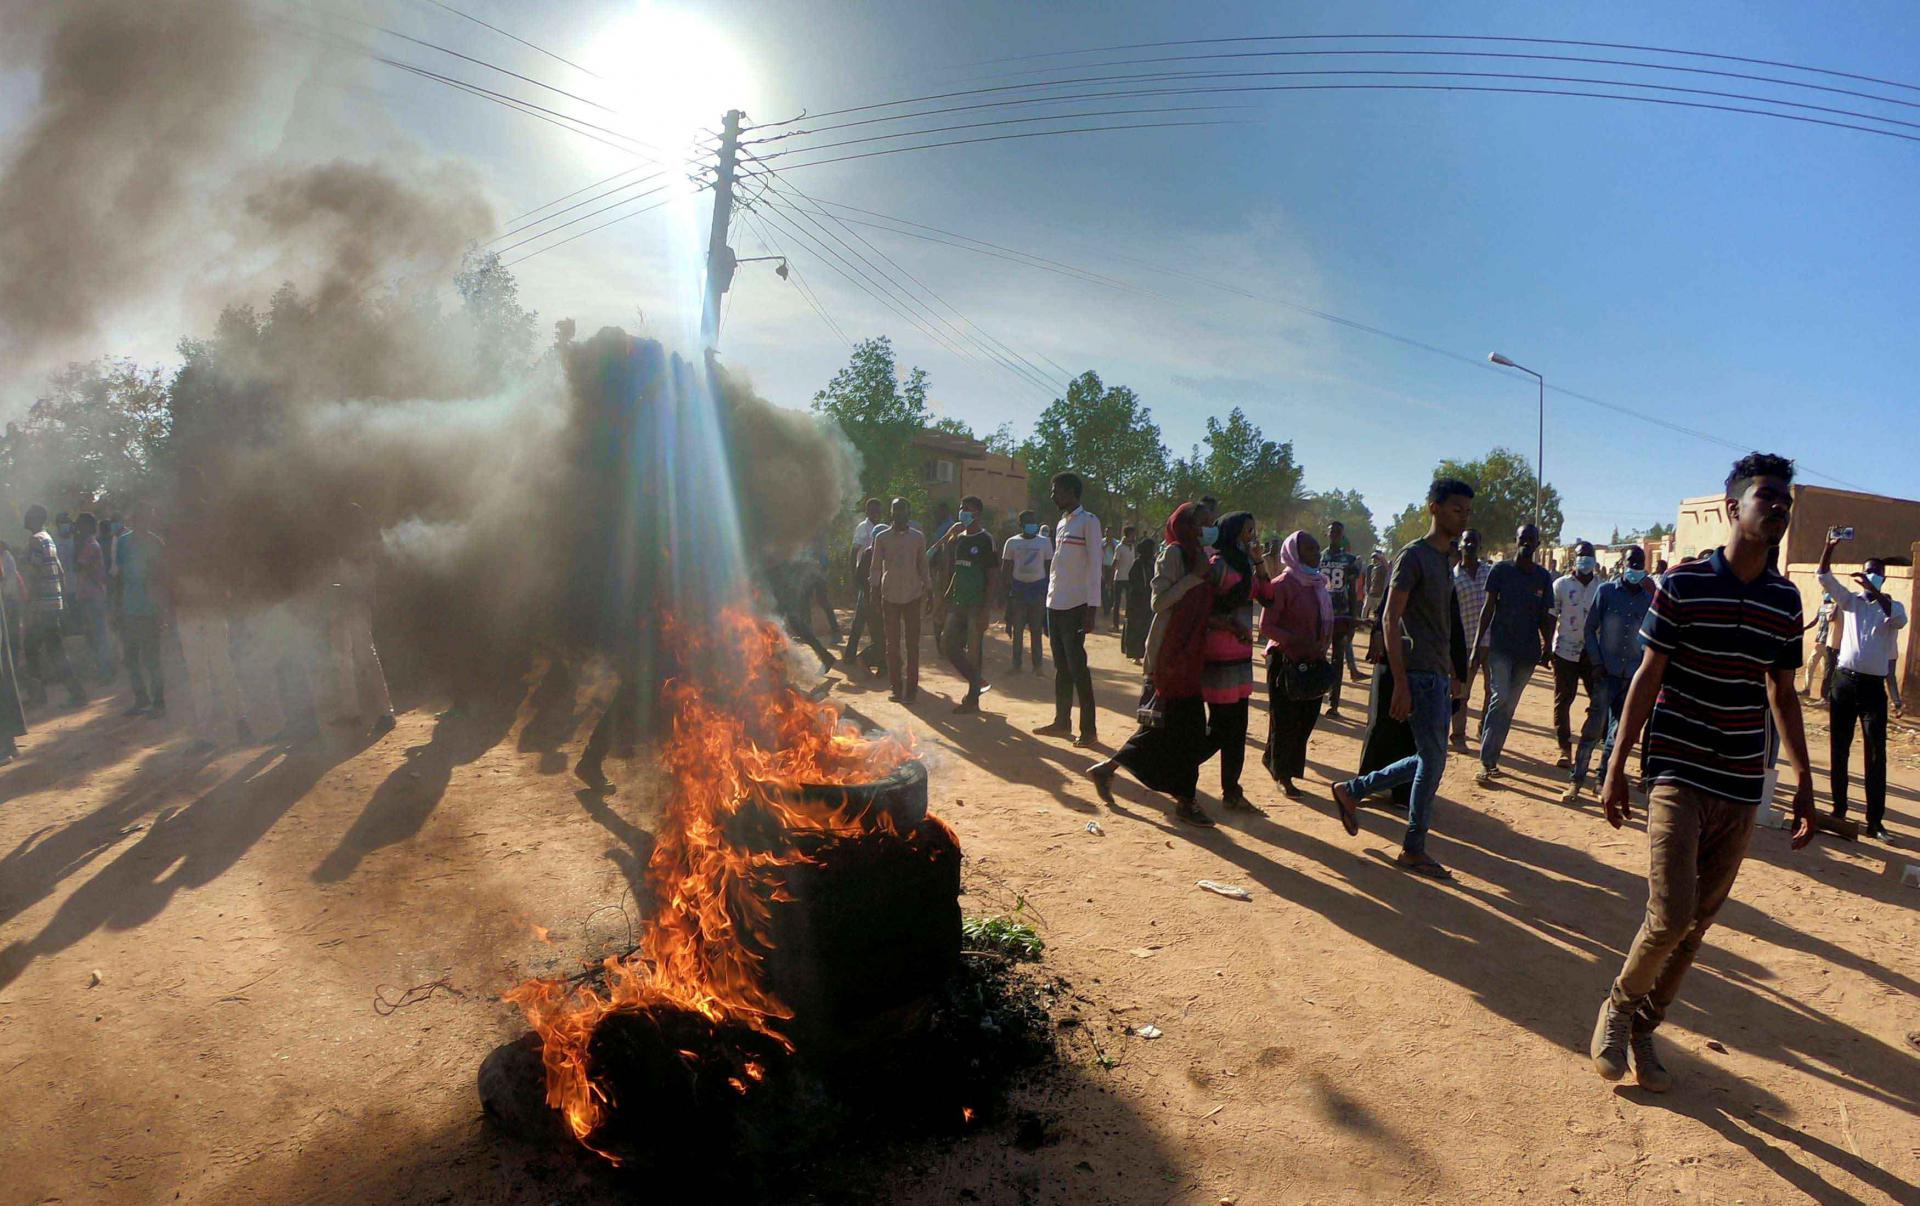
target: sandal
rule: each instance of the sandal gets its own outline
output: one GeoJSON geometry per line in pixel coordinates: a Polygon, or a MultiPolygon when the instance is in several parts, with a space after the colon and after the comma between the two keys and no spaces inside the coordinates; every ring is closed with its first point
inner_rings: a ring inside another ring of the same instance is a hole
{"type": "Polygon", "coordinates": [[[1086,774],[1093,784],[1097,795],[1102,802],[1110,807],[1117,807],[1112,791],[1111,783],[1116,771],[1110,763],[1102,762],[1087,769],[1086,774]]]}
{"type": "Polygon", "coordinates": [[[1288,799],[1302,799],[1303,793],[1292,779],[1282,779],[1281,784],[1281,790],[1288,799]]]}
{"type": "Polygon", "coordinates": [[[1358,802],[1352,795],[1345,783],[1335,783],[1332,787],[1332,796],[1338,810],[1341,824],[1349,836],[1359,835],[1358,802]]]}
{"type": "Polygon", "coordinates": [[[1177,803],[1175,813],[1177,819],[1201,828],[1216,828],[1217,822],[1200,809],[1196,802],[1191,800],[1182,800],[1177,803]]]}
{"type": "Polygon", "coordinates": [[[1256,806],[1243,793],[1237,792],[1223,799],[1222,804],[1223,809],[1229,812],[1261,816],[1265,815],[1263,810],[1256,806]]]}
{"type": "Polygon", "coordinates": [[[1453,879],[1452,875],[1445,867],[1430,856],[1423,853],[1413,857],[1403,850],[1396,858],[1396,864],[1403,869],[1426,878],[1443,881],[1453,879]]]}

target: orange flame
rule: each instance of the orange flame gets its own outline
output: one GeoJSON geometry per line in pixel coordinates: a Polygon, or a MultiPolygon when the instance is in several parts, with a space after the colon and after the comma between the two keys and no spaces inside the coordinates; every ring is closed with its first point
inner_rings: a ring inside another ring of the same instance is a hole
{"type": "MultiPolygon", "coordinates": [[[[763,985],[756,946],[766,950],[767,909],[752,887],[802,857],[787,850],[747,850],[729,840],[729,822],[745,813],[770,820],[786,831],[858,831],[891,827],[887,815],[866,816],[800,800],[798,785],[861,782],[885,775],[913,752],[901,739],[864,737],[831,705],[813,699],[788,682],[784,638],[776,627],[739,608],[724,610],[709,629],[695,631],[669,620],[663,647],[676,649],[683,672],[663,688],[672,728],[661,757],[672,783],[648,871],[657,903],[634,957],[604,959],[605,989],[553,980],[529,980],[506,993],[543,1041],[548,1100],[584,1144],[603,1118],[605,1098],[592,1079],[587,1047],[600,1020],[617,1008],[664,1007],[699,1013],[715,1023],[739,1023],[787,1044],[777,1027],[791,1014],[763,985]]],[[[750,1060],[742,1071],[757,1083],[766,1069],[750,1060]]],[[[749,1085],[735,1078],[728,1083],[744,1094],[749,1085]]]]}

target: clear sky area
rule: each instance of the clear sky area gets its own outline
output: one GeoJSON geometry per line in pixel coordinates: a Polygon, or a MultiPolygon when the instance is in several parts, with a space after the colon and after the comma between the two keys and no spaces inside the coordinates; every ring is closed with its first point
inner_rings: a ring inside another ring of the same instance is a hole
{"type": "MultiPolygon", "coordinates": [[[[1549,384],[1671,425],[1549,391],[1545,475],[1564,492],[1568,539],[1672,521],[1678,498],[1716,488],[1737,444],[1799,457],[1810,481],[1920,497],[1914,406],[1920,301],[1920,7],[1910,3],[1339,4],[821,3],[545,3],[395,0],[350,10],[387,31],[351,35],[399,59],[532,101],[621,134],[603,142],[418,75],[367,64],[301,90],[296,105],[329,118],[288,135],[287,153],[359,153],[403,144],[472,161],[507,220],[628,168],[649,173],[625,138],[643,139],[671,162],[732,106],[747,112],[756,206],[731,240],[741,256],[787,254],[800,280],[746,263],[727,304],[721,352],[773,401],[800,408],[846,359],[848,339],[890,335],[903,363],[928,370],[936,407],[984,433],[1007,421],[1023,434],[1066,376],[1088,369],[1140,392],[1177,453],[1200,440],[1206,418],[1240,405],[1271,437],[1292,440],[1309,488],[1359,488],[1382,526],[1422,491],[1436,458],[1535,447],[1533,380],[1483,363],[1495,349],[1544,374],[1549,384]],[[930,291],[933,322],[913,325],[844,276],[793,208],[833,202],[872,248],[930,291]],[[1339,34],[1489,35],[1629,44],[1777,61],[1775,65],[1596,47],[1377,39],[1211,42],[1196,40],[1339,34]],[[1683,103],[1655,104],[1516,91],[1221,88],[1446,84],[1598,92],[1683,103]],[[1097,125],[1154,126],[990,141],[844,159],[882,148],[1097,125]],[[1109,93],[1041,106],[988,103],[1066,93],[1109,93]],[[962,91],[968,95],[889,109],[836,110],[962,91]],[[887,124],[852,121],[951,106],[957,111],[887,124]],[[1081,79],[1043,93],[1020,86],[1081,79]]],[[[621,209],[528,240],[536,225],[498,241],[542,318],[672,331],[694,293],[679,284],[704,250],[704,192],[594,231],[621,209]]],[[[98,350],[165,354],[181,331],[146,315],[98,350]]],[[[16,116],[33,94],[15,78],[0,97],[16,116]]]]}

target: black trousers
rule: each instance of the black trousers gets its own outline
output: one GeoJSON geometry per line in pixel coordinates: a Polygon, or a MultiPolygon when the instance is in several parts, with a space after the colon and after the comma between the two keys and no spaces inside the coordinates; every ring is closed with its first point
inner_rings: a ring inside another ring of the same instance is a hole
{"type": "Polygon", "coordinates": [[[1553,657],[1554,679],[1553,719],[1557,743],[1562,753],[1572,753],[1572,734],[1570,724],[1570,709],[1579,689],[1584,687],[1588,698],[1588,717],[1583,726],[1583,735],[1591,726],[1596,713],[1593,704],[1593,668],[1584,651],[1578,661],[1569,661],[1555,653],[1553,657]]]}
{"type": "Polygon", "coordinates": [[[159,619],[155,616],[129,616],[122,619],[121,630],[125,662],[128,670],[135,706],[165,708],[165,689],[161,661],[161,640],[159,619]]]}
{"type": "Polygon", "coordinates": [[[1356,665],[1352,648],[1355,632],[1355,625],[1351,620],[1336,618],[1333,643],[1335,673],[1327,694],[1327,708],[1329,712],[1338,710],[1342,696],[1342,686],[1346,675],[1342,667],[1343,657],[1348,669],[1356,665]]]}
{"type": "Polygon", "coordinates": [[[979,666],[969,653],[974,631],[985,624],[984,605],[948,603],[940,648],[957,672],[969,685],[968,698],[977,698],[982,682],[979,666]]]}
{"type": "Polygon", "coordinates": [[[1885,678],[1839,669],[1834,677],[1830,716],[1830,752],[1832,811],[1835,817],[1845,817],[1848,808],[1849,762],[1856,722],[1861,730],[1865,767],[1866,821],[1869,832],[1884,827],[1888,698],[1885,678]]]}
{"type": "Polygon", "coordinates": [[[1245,759],[1250,700],[1244,699],[1236,703],[1224,704],[1211,703],[1207,704],[1208,720],[1207,736],[1210,748],[1217,751],[1219,756],[1223,799],[1229,799],[1242,794],[1240,782],[1245,759]]]}
{"type": "Polygon", "coordinates": [[[868,643],[865,662],[869,667],[876,665],[876,651],[874,647],[881,642],[881,608],[878,600],[870,598],[868,590],[863,586],[857,590],[853,615],[850,623],[843,658],[851,664],[860,652],[860,643],[864,634],[868,643]]]}
{"type": "Polygon", "coordinates": [[[1055,665],[1055,724],[1070,727],[1072,720],[1072,705],[1077,694],[1080,707],[1080,735],[1087,736],[1097,732],[1093,684],[1085,650],[1086,624],[1089,608],[1048,609],[1050,645],[1055,665]]]}
{"type": "Polygon", "coordinates": [[[47,615],[29,615],[25,625],[24,660],[32,682],[29,690],[34,702],[44,702],[49,682],[59,682],[67,689],[70,701],[77,703],[86,700],[86,693],[68,657],[65,647],[60,614],[47,615]]]}

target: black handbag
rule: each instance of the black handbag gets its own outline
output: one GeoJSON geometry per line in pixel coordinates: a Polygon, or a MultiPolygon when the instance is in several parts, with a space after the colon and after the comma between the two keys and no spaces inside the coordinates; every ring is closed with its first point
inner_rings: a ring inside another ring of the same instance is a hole
{"type": "Polygon", "coordinates": [[[1143,682],[1143,689],[1137,709],[1137,722],[1141,729],[1158,729],[1163,727],[1165,722],[1164,701],[1159,697],[1150,677],[1143,682]]]}
{"type": "Polygon", "coordinates": [[[1328,692],[1333,684],[1338,669],[1331,662],[1320,658],[1297,660],[1275,657],[1276,680],[1282,695],[1289,700],[1300,702],[1322,698],[1328,692]]]}

